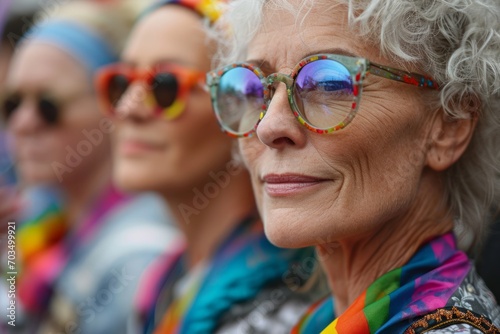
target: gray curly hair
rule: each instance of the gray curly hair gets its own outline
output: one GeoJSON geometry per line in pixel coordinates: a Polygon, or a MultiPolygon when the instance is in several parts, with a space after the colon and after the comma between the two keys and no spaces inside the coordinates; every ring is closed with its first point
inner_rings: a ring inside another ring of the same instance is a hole
{"type": "MultiPolygon", "coordinates": [[[[442,87],[433,107],[442,109],[449,116],[455,119],[465,119],[478,114],[478,123],[472,139],[464,155],[446,173],[447,202],[456,218],[459,237],[469,238],[469,246],[477,245],[487,229],[494,204],[498,203],[500,192],[500,3],[496,0],[337,0],[348,6],[349,20],[351,27],[380,48],[381,52],[403,66],[410,64],[417,65],[433,77],[442,87]]],[[[233,0],[228,6],[226,13],[212,32],[218,39],[221,46],[217,59],[218,65],[244,60],[248,44],[260,26],[264,6],[274,6],[292,12],[298,19],[300,14],[306,15],[312,6],[321,5],[333,8],[332,0],[302,0],[298,7],[285,0],[233,0]],[[231,31],[230,37],[226,31],[231,31]]]]}

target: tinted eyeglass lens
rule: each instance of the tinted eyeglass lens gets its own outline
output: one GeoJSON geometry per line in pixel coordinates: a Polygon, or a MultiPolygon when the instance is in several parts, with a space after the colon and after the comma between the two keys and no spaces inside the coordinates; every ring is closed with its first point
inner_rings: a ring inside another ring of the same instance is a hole
{"type": "Polygon", "coordinates": [[[179,84],[177,79],[174,74],[168,73],[159,73],[154,76],[151,83],[152,87],[154,96],[158,104],[162,108],[167,108],[171,106],[175,102],[178,92],[179,88],[179,84]]]}
{"type": "Polygon", "coordinates": [[[259,77],[252,71],[246,68],[241,67],[237,67],[226,72],[220,79],[216,100],[216,110],[220,119],[225,127],[233,132],[242,134],[250,131],[254,128],[258,121],[264,105],[264,87],[259,77]]]}
{"type": "Polygon", "coordinates": [[[40,98],[38,105],[39,111],[41,116],[47,124],[53,125],[57,123],[59,115],[59,109],[56,104],[51,100],[48,98],[40,98]]]}
{"type": "Polygon", "coordinates": [[[121,98],[128,88],[130,84],[129,80],[126,76],[121,74],[117,74],[110,78],[108,84],[107,97],[109,101],[113,107],[117,107],[119,102],[121,98]]]}
{"type": "Polygon", "coordinates": [[[20,105],[22,101],[22,100],[21,96],[17,95],[13,95],[4,99],[2,105],[2,116],[5,121],[9,121],[12,116],[14,112],[20,105]]]}
{"type": "MultiPolygon", "coordinates": [[[[39,115],[43,121],[50,125],[54,125],[58,122],[59,114],[59,109],[57,105],[54,101],[47,97],[40,97],[37,102],[37,106],[39,115]]],[[[6,98],[3,102],[2,109],[2,113],[5,121],[9,121],[14,113],[20,106],[22,102],[23,97],[19,95],[13,95],[6,98]]]]}
{"type": "Polygon", "coordinates": [[[305,65],[296,76],[294,90],[294,98],[300,113],[307,122],[315,127],[324,129],[335,126],[342,122],[351,111],[353,101],[355,97],[353,93],[354,89],[353,84],[352,77],[348,69],[342,64],[336,61],[328,59],[323,59],[312,62],[305,65]]]}

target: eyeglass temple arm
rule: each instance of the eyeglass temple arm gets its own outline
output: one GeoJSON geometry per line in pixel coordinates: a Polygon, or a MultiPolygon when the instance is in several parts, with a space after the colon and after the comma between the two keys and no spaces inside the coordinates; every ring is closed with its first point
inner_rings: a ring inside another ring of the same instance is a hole
{"type": "Polygon", "coordinates": [[[368,68],[370,73],[375,75],[381,77],[409,84],[420,87],[430,88],[432,89],[439,90],[440,88],[438,84],[431,78],[426,76],[415,73],[407,72],[402,70],[396,69],[390,67],[379,65],[374,63],[370,63],[368,68]]]}
{"type": "Polygon", "coordinates": [[[203,82],[199,81],[201,82],[198,82],[199,87],[204,91],[208,93],[209,91],[210,93],[210,87],[207,83],[203,82]]]}

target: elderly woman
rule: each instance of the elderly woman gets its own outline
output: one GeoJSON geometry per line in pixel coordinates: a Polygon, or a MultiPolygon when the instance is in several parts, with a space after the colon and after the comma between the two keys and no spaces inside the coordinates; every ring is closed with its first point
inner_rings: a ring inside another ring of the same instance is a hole
{"type": "Polygon", "coordinates": [[[497,180],[498,157],[500,70],[500,5],[497,0],[458,1],[389,0],[385,1],[235,0],[221,24],[223,37],[230,37],[226,50],[225,66],[207,75],[215,110],[223,131],[240,138],[240,150],[252,176],[253,186],[267,235],[274,244],[284,247],[317,246],[332,292],[332,297],[315,306],[293,332],[358,333],[418,333],[424,330],[434,333],[498,333],[500,313],[492,296],[475,272],[465,253],[458,249],[453,230],[458,225],[477,242],[486,226],[488,208],[500,190],[497,180]]]}
{"type": "Polygon", "coordinates": [[[102,98],[117,126],[114,151],[114,180],[120,187],[129,190],[150,190],[162,195],[186,241],[179,240],[176,252],[167,252],[163,258],[146,271],[137,300],[138,321],[130,326],[137,329],[133,332],[154,333],[193,333],[236,332],[281,333],[291,330],[296,318],[289,316],[309,307],[310,295],[295,292],[311,274],[311,267],[306,267],[313,255],[312,250],[288,250],[273,246],[265,237],[262,224],[256,209],[249,174],[238,161],[230,158],[235,141],[221,133],[211,107],[209,94],[205,88],[205,74],[210,68],[214,47],[208,44],[203,25],[217,19],[218,1],[169,1],[162,0],[142,17],[133,30],[122,56],[122,62],[103,69],[98,78],[99,88],[102,98]]]}

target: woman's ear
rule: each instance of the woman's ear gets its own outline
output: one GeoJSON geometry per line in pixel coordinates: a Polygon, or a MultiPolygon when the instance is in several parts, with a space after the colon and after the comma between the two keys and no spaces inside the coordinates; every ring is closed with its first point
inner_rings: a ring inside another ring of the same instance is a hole
{"type": "Polygon", "coordinates": [[[460,158],[468,146],[474,132],[477,122],[477,113],[470,113],[471,116],[467,119],[453,119],[447,115],[441,108],[435,115],[429,135],[430,142],[428,146],[427,157],[427,166],[436,171],[442,171],[448,168],[460,158]]]}

